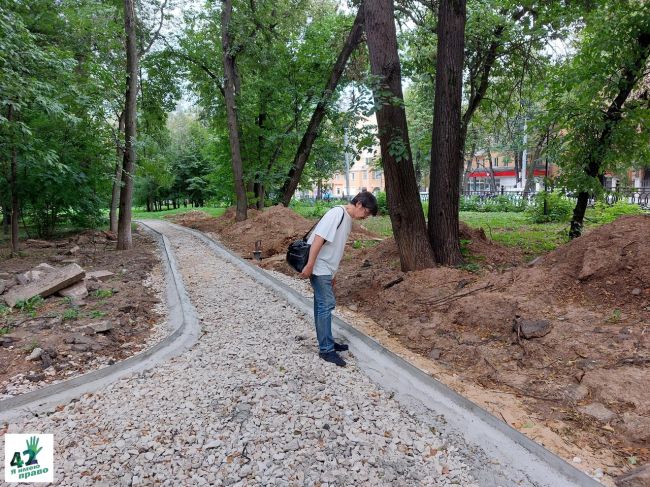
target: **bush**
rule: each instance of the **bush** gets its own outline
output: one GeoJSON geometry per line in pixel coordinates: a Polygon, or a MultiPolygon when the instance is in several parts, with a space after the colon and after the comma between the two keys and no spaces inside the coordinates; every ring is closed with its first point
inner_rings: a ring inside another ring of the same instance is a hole
{"type": "Polygon", "coordinates": [[[505,195],[499,195],[485,200],[482,211],[489,212],[521,212],[525,210],[526,205],[524,200],[520,203],[514,202],[509,196],[505,195]]]}
{"type": "Polygon", "coordinates": [[[481,211],[481,202],[479,196],[461,196],[460,201],[460,211],[481,211]]]}
{"type": "Polygon", "coordinates": [[[561,222],[566,222],[570,220],[575,202],[569,199],[563,194],[559,192],[550,192],[546,193],[542,191],[536,194],[533,203],[526,208],[526,213],[531,222],[536,223],[561,222]],[[547,215],[544,214],[544,202],[546,199],[547,215]]]}
{"type": "Polygon", "coordinates": [[[614,221],[621,216],[626,215],[634,215],[643,213],[643,210],[638,205],[629,203],[624,201],[617,201],[614,205],[609,205],[603,202],[598,202],[595,207],[592,220],[599,223],[609,223],[614,221]]]}
{"type": "Polygon", "coordinates": [[[378,207],[378,214],[381,215],[388,215],[387,197],[385,192],[378,192],[375,196],[377,201],[378,207]]]}

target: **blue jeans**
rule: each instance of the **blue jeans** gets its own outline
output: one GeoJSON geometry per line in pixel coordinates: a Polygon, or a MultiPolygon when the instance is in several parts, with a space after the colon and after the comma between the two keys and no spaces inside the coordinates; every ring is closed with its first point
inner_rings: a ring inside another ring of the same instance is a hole
{"type": "Polygon", "coordinates": [[[334,341],[331,328],[332,314],[336,303],[332,285],[332,275],[311,275],[310,280],[314,293],[314,316],[316,332],[320,353],[326,353],[334,351],[334,341]]]}

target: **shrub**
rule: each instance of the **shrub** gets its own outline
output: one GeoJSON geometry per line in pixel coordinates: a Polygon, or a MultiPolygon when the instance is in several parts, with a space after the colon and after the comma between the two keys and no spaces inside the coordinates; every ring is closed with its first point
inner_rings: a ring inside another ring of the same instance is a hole
{"type": "Polygon", "coordinates": [[[480,199],[478,196],[461,196],[460,201],[460,211],[480,211],[481,208],[480,199]]]}
{"type": "Polygon", "coordinates": [[[612,206],[602,202],[598,202],[595,207],[592,220],[599,223],[609,223],[624,215],[634,215],[643,213],[643,210],[638,205],[629,203],[624,201],[618,201],[614,204],[612,206]]]}
{"type": "Polygon", "coordinates": [[[566,222],[570,220],[575,203],[560,192],[549,192],[547,193],[542,191],[536,194],[532,203],[526,210],[526,213],[531,222],[536,223],[561,222],[566,222]],[[547,214],[544,214],[544,202],[546,199],[547,214]]]}
{"type": "Polygon", "coordinates": [[[505,195],[499,195],[485,200],[482,211],[489,212],[520,212],[525,210],[525,199],[521,203],[517,203],[510,198],[509,196],[505,195]]]}
{"type": "Polygon", "coordinates": [[[375,196],[377,201],[378,207],[378,214],[381,215],[388,215],[387,197],[385,192],[378,192],[375,196]]]}

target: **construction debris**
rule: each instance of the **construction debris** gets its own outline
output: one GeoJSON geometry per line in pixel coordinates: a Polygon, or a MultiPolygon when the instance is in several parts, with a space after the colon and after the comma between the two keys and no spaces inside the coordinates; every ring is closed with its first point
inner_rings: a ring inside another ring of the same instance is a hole
{"type": "Polygon", "coordinates": [[[38,280],[24,285],[16,286],[8,291],[3,297],[5,301],[10,307],[14,307],[19,301],[26,301],[36,296],[46,297],[68,287],[84,278],[85,272],[78,264],[71,264],[65,267],[57,269],[43,276],[38,280]]]}

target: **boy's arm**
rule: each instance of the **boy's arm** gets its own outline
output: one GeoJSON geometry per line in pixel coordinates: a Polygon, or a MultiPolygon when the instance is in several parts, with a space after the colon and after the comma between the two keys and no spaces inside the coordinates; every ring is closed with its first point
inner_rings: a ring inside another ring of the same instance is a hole
{"type": "Polygon", "coordinates": [[[308,279],[311,275],[318,255],[321,249],[325,242],[325,239],[319,235],[315,235],[313,241],[311,245],[310,250],[308,261],[306,265],[300,275],[308,279]]]}

